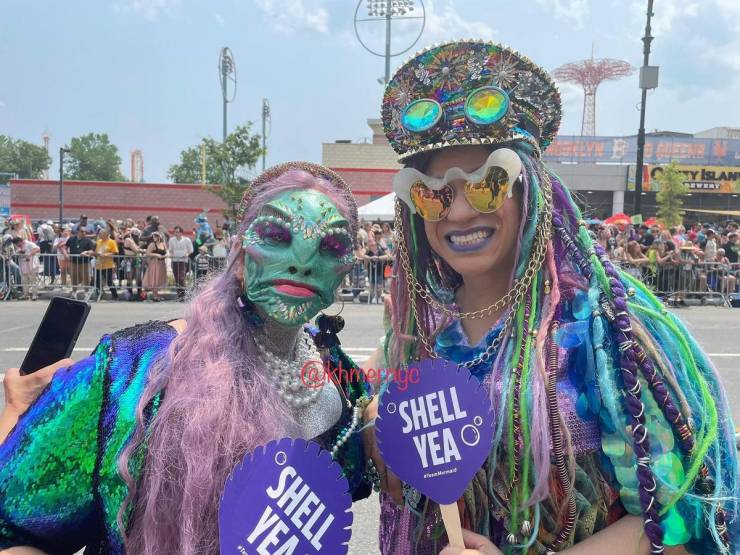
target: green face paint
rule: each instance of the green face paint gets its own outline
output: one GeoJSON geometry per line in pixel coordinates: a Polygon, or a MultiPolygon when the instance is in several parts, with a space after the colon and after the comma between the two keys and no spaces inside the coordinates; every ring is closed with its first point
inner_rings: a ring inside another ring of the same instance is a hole
{"type": "Polygon", "coordinates": [[[245,252],[246,292],[249,299],[268,317],[284,325],[299,325],[307,322],[333,302],[335,292],[354,261],[349,223],[326,195],[314,190],[295,190],[283,192],[265,204],[244,234],[243,245],[245,252]]]}

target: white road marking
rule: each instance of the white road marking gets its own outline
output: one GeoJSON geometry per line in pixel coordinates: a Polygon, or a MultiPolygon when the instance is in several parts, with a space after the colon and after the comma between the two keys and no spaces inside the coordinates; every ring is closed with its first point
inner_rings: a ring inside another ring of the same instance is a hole
{"type": "Polygon", "coordinates": [[[34,326],[34,324],[26,324],[28,325],[24,325],[8,328],[6,328],[2,330],[0,330],[0,333],[7,333],[13,331],[22,330],[20,329],[30,328],[34,326]]]}

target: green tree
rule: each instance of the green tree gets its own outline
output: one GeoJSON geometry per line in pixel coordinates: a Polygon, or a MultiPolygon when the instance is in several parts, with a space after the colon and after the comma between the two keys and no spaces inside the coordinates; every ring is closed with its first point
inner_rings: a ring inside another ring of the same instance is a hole
{"type": "Polygon", "coordinates": [[[115,145],[111,144],[107,133],[88,133],[87,135],[73,138],[69,146],[69,152],[65,156],[64,176],[68,179],[98,181],[124,181],[125,179],[120,170],[122,160],[115,145]]]}
{"type": "Polygon", "coordinates": [[[685,213],[682,209],[683,205],[683,198],[688,192],[688,187],[684,184],[685,176],[678,168],[676,162],[671,162],[654,178],[658,183],[660,188],[656,195],[658,205],[657,216],[659,221],[667,227],[672,227],[680,225],[683,221],[685,213]]]}
{"type": "Polygon", "coordinates": [[[225,142],[221,143],[209,137],[204,138],[199,145],[187,148],[181,152],[179,163],[171,165],[168,172],[168,177],[178,183],[202,183],[202,152],[205,157],[205,187],[221,198],[228,206],[226,212],[230,217],[235,215],[244,192],[250,182],[246,175],[252,170],[262,154],[259,135],[250,135],[251,122],[238,126],[231,134],[227,135],[225,142]]]}
{"type": "Polygon", "coordinates": [[[37,179],[42,177],[44,171],[50,167],[51,162],[51,158],[43,147],[21,140],[17,140],[5,135],[0,135],[0,172],[16,173],[19,178],[26,178],[37,179]]]}

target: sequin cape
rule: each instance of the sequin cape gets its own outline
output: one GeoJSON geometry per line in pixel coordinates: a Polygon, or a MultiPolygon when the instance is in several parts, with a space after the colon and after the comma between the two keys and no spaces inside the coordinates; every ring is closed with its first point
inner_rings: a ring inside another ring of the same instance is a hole
{"type": "MultiPolygon", "coordinates": [[[[177,332],[165,322],[150,322],[103,337],[93,354],[69,368],[58,371],[48,387],[22,417],[0,448],[0,549],[22,545],[32,546],[49,553],[74,553],[87,546],[86,553],[123,553],[122,535],[115,520],[128,489],[117,471],[118,455],[132,435],[135,423],[135,411],[154,362],[163,355],[177,332]]],[[[365,459],[360,438],[354,435],[341,449],[338,458],[351,485],[353,498],[357,499],[368,496],[371,487],[362,478],[365,459]]],[[[317,440],[327,447],[351,418],[351,410],[345,408],[336,426],[317,440]]],[[[356,381],[343,385],[349,400],[355,400],[368,391],[367,383],[356,381]]],[[[331,351],[331,363],[352,369],[355,365],[339,348],[331,351]]],[[[143,456],[133,460],[133,476],[140,475],[143,456]]],[[[155,399],[150,412],[154,415],[160,400],[155,399]]]]}

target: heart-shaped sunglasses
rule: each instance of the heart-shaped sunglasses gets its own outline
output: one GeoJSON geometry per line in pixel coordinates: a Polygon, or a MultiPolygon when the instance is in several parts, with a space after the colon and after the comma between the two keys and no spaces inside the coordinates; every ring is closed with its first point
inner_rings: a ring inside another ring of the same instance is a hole
{"type": "Polygon", "coordinates": [[[471,207],[481,213],[493,213],[501,207],[506,199],[513,195],[513,185],[521,173],[522,163],[516,152],[507,148],[501,148],[492,152],[483,166],[470,174],[457,167],[450,168],[442,178],[431,177],[413,168],[403,168],[394,178],[393,188],[396,195],[406,203],[412,213],[417,213],[426,221],[439,221],[447,216],[454,201],[454,189],[449,183],[458,180],[465,180],[464,196],[471,207]]]}

